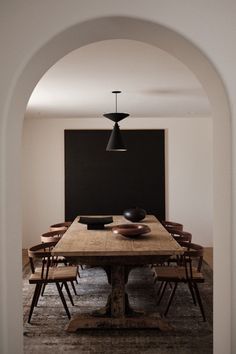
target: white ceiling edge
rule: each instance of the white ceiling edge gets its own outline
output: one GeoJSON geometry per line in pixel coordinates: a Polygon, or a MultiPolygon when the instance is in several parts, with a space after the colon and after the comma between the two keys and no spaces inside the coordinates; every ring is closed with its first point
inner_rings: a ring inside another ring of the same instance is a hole
{"type": "Polygon", "coordinates": [[[127,112],[134,117],[160,117],[205,116],[210,114],[210,105],[204,90],[195,75],[180,61],[164,51],[151,45],[139,41],[115,39],[103,41],[90,44],[73,51],[61,59],[47,71],[36,86],[29,100],[26,112],[27,117],[63,118],[67,117],[78,118],[102,117],[104,113],[113,112],[115,108],[115,95],[110,92],[114,90],[121,90],[122,94],[118,95],[118,111],[127,112]]]}

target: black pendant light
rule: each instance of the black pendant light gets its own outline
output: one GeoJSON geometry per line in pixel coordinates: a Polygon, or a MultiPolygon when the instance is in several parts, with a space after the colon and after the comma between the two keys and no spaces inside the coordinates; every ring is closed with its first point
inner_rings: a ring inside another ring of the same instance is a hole
{"type": "Polygon", "coordinates": [[[127,151],[127,150],[124,144],[121,133],[119,127],[118,123],[116,122],[114,126],[108,142],[106,149],[106,151],[127,151]]]}
{"type": "Polygon", "coordinates": [[[106,148],[106,151],[127,151],[123,141],[119,127],[118,122],[125,118],[129,116],[129,114],[125,113],[121,113],[117,112],[117,98],[117,94],[121,93],[121,91],[112,91],[116,96],[116,112],[104,114],[103,116],[111,120],[115,123],[106,148]]]}

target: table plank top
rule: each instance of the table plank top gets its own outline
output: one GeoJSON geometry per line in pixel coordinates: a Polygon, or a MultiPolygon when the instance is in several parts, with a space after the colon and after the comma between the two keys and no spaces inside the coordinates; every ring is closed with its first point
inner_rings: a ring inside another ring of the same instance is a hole
{"type": "Polygon", "coordinates": [[[112,227],[122,224],[126,224],[131,223],[120,215],[113,215],[113,223],[106,225],[103,230],[87,230],[87,225],[78,222],[79,216],[77,217],[58,243],[53,250],[53,254],[57,256],[61,255],[71,257],[79,256],[80,257],[96,257],[101,256],[103,257],[120,256],[170,255],[183,254],[183,249],[174,239],[156,218],[154,215],[147,215],[141,223],[150,226],[151,232],[135,238],[127,238],[121,235],[112,233],[112,227]]]}

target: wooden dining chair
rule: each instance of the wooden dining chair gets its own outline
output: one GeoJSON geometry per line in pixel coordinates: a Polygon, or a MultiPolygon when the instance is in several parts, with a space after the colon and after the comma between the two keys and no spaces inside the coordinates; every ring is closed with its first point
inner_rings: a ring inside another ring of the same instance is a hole
{"type": "Polygon", "coordinates": [[[41,237],[41,242],[54,242],[59,241],[64,234],[66,230],[67,229],[59,229],[61,230],[57,229],[59,230],[49,231],[47,232],[42,234],[41,237]]]}
{"type": "Polygon", "coordinates": [[[200,245],[184,241],[180,242],[180,244],[184,249],[184,253],[179,259],[178,264],[174,265],[167,265],[157,266],[153,268],[155,276],[157,281],[161,283],[157,293],[158,298],[157,301],[159,305],[169,284],[172,284],[171,291],[164,314],[166,317],[174,297],[177,287],[179,283],[183,283],[187,284],[191,294],[193,301],[195,305],[198,303],[204,321],[206,321],[205,314],[198,286],[199,283],[205,282],[203,272],[202,274],[201,269],[203,258],[203,247],[200,245]]]}
{"type": "MultiPolygon", "coordinates": [[[[59,230],[49,231],[47,232],[42,234],[41,237],[41,241],[42,243],[49,242],[58,242],[63,236],[66,230],[67,229],[57,229],[59,230]]],[[[61,257],[54,258],[54,264],[60,265],[58,264],[64,264],[65,266],[72,265],[70,264],[69,264],[65,257],[61,256],[61,257]]],[[[76,289],[73,282],[71,282],[71,285],[73,289],[75,295],[77,295],[76,290],[76,289]]],[[[41,295],[43,296],[46,285],[46,284],[43,285],[41,295]]],[[[80,278],[79,266],[77,266],[77,273],[80,278]]],[[[76,281],[78,284],[77,280],[76,278],[76,281]]]]}
{"type": "Polygon", "coordinates": [[[71,302],[72,305],[74,305],[72,297],[67,283],[72,282],[76,280],[77,272],[77,266],[65,266],[59,268],[54,256],[51,254],[53,248],[57,242],[48,242],[44,243],[38,244],[28,249],[28,255],[30,263],[31,271],[32,272],[29,279],[29,284],[35,284],[35,288],[28,319],[28,323],[30,323],[31,319],[35,306],[37,306],[38,302],[41,292],[42,287],[47,284],[55,283],[61,300],[67,315],[70,319],[70,314],[64,295],[62,291],[62,285],[63,285],[71,302]]]}
{"type": "MultiPolygon", "coordinates": [[[[173,229],[170,231],[169,232],[172,236],[178,243],[185,242],[191,242],[192,240],[192,234],[188,232],[179,230],[177,229],[173,229]]],[[[169,265],[172,263],[178,263],[179,257],[180,256],[171,256],[166,260],[164,265],[169,265]]],[[[158,281],[157,280],[156,276],[155,278],[154,276],[154,282],[158,281]]],[[[152,265],[153,268],[156,265],[152,265]]]]}
{"type": "Polygon", "coordinates": [[[169,232],[177,242],[181,242],[185,241],[190,242],[192,241],[192,234],[186,231],[181,230],[172,228],[169,232]]]}
{"type": "Polygon", "coordinates": [[[167,220],[162,220],[161,223],[166,229],[166,230],[170,232],[172,229],[177,230],[178,230],[182,231],[183,229],[183,224],[180,223],[167,220]]]}
{"type": "Polygon", "coordinates": [[[65,230],[65,231],[69,228],[72,223],[71,221],[66,221],[68,222],[62,222],[50,225],[50,226],[49,230],[52,231],[65,230]]]}
{"type": "MultiPolygon", "coordinates": [[[[41,241],[44,242],[48,242],[53,241],[57,239],[59,240],[71,225],[73,223],[70,221],[66,222],[63,222],[51,225],[50,227],[50,231],[47,232],[41,235],[41,241]]],[[[78,275],[80,278],[79,266],[83,271],[83,266],[82,264],[77,267],[78,269],[78,275]]]]}

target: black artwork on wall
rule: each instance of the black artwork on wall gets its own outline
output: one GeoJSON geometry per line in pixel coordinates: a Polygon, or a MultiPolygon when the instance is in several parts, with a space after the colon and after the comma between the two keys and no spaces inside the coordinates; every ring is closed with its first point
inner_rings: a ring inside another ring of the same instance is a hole
{"type": "Polygon", "coordinates": [[[65,130],[65,220],[72,220],[78,215],[109,215],[122,214],[125,209],[137,206],[146,210],[149,214],[153,214],[161,219],[165,219],[165,137],[164,130],[122,130],[122,135],[128,150],[125,152],[107,152],[106,147],[110,134],[110,130],[65,130]]]}

